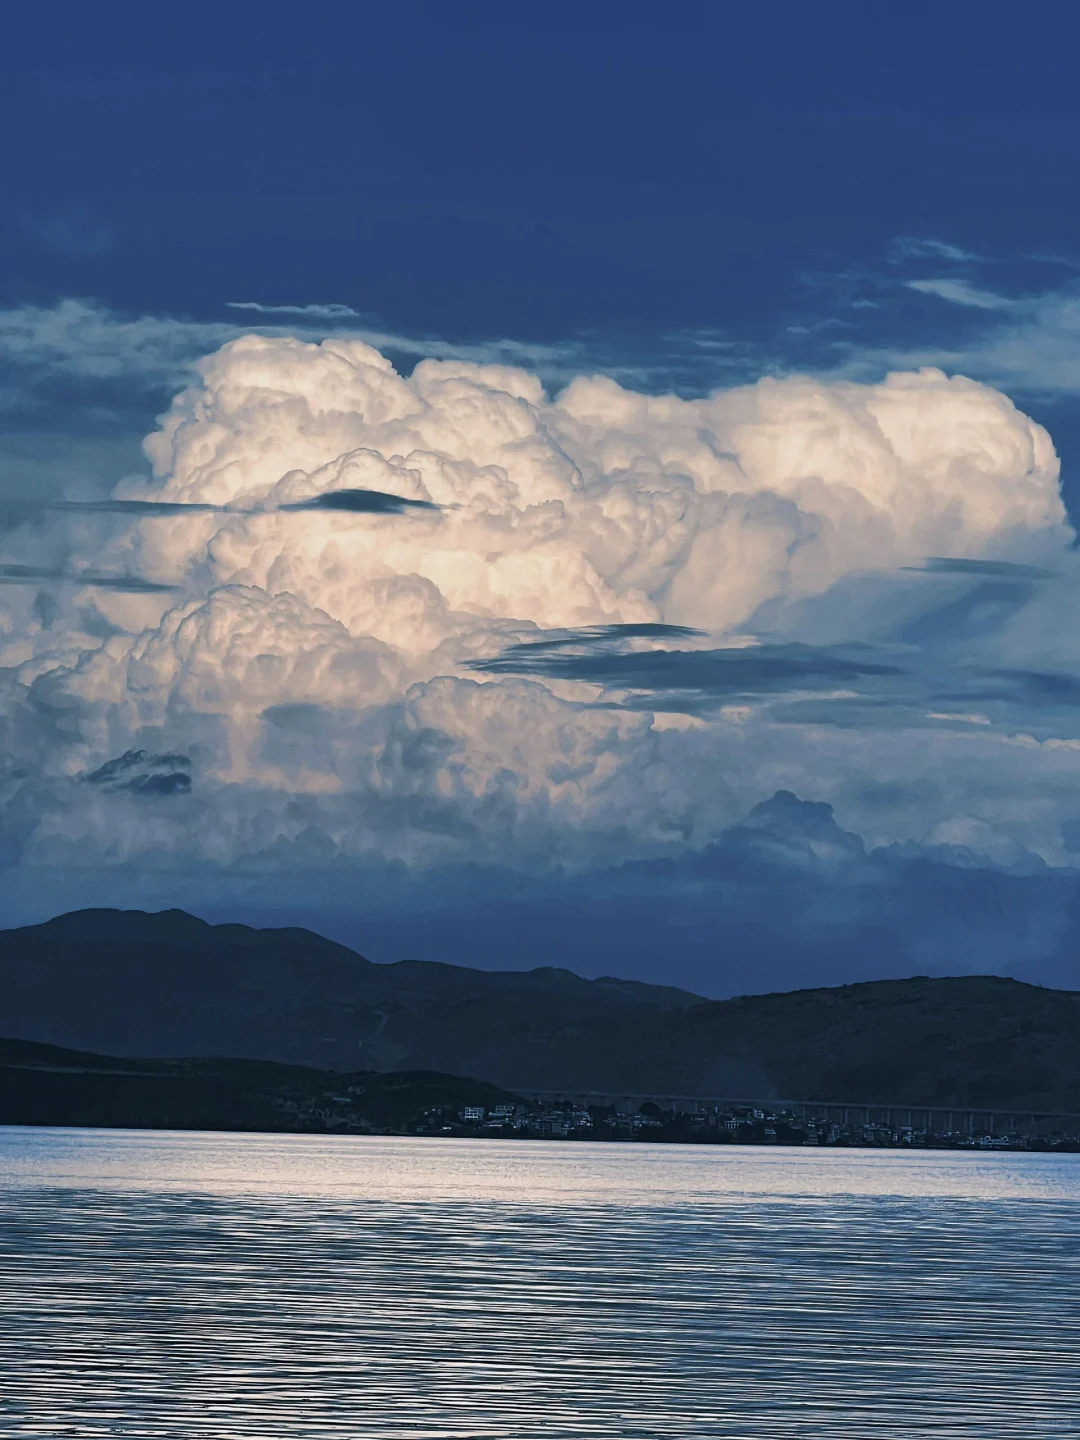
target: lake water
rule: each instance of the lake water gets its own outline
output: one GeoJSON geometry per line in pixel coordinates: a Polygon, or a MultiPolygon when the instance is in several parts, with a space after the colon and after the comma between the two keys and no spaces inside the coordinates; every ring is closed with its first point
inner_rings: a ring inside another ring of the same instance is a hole
{"type": "Polygon", "coordinates": [[[0,1129],[0,1437],[248,1437],[450,1440],[466,1437],[721,1437],[725,1440],[825,1437],[829,1440],[1080,1437],[1080,1156],[693,1147],[0,1129]]]}

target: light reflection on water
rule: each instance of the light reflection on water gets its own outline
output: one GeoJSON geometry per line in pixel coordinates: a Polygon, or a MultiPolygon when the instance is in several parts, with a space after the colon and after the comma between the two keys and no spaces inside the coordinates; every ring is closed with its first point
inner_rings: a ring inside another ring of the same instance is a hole
{"type": "Polygon", "coordinates": [[[462,1437],[723,1437],[729,1440],[961,1437],[1024,1440],[1080,1435],[1075,1379],[1080,1318],[1080,1157],[564,1144],[0,1129],[0,1436],[182,1437],[458,1440],[462,1437]]]}

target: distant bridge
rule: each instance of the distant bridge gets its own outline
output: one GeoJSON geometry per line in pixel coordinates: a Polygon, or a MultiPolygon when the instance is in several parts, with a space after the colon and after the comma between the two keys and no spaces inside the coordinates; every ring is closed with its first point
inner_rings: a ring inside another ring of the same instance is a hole
{"type": "Polygon", "coordinates": [[[818,1101],[711,1096],[676,1095],[663,1092],[609,1092],[508,1087],[521,1097],[542,1104],[575,1104],[581,1107],[598,1106],[634,1113],[647,1101],[661,1109],[692,1114],[725,1113],[741,1110],[760,1110],[767,1114],[785,1112],[801,1119],[834,1122],[845,1126],[877,1124],[952,1134],[1051,1132],[1080,1134],[1080,1114],[1048,1110],[1017,1110],[963,1106],[937,1106],[841,1100],[818,1101]]]}

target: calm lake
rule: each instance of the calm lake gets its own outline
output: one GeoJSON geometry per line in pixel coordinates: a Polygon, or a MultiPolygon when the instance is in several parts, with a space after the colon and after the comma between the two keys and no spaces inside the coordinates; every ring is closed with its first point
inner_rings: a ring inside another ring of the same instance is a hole
{"type": "Polygon", "coordinates": [[[227,1135],[0,1128],[0,1437],[329,1437],[452,1440],[456,1437],[722,1437],[726,1440],[993,1437],[1027,1440],[1080,1436],[1080,1156],[227,1135]]]}

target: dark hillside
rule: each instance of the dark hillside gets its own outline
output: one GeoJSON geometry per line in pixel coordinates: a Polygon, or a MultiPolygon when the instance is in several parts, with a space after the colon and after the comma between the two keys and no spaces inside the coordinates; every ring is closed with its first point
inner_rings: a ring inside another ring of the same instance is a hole
{"type": "Polygon", "coordinates": [[[396,1128],[428,1107],[443,1107],[452,1113],[467,1105],[492,1106],[515,1099],[504,1090],[481,1081],[426,1071],[345,1074],[266,1062],[227,1059],[125,1059],[0,1038],[0,1124],[17,1124],[169,1129],[246,1130],[293,1132],[396,1128]]]}
{"type": "MultiPolygon", "coordinates": [[[[1080,1112],[1080,994],[1044,989],[997,976],[885,981],[704,1003],[681,1015],[660,1017],[646,1070],[691,1094],[726,1088],[732,1071],[742,1073],[750,1094],[793,1099],[845,1098],[859,1101],[1048,1108],[1080,1112]],[[754,1084],[759,1075],[766,1089],[754,1084]]],[[[626,1055],[620,1069],[628,1077],[635,1068],[626,1055]]]]}
{"type": "Polygon", "coordinates": [[[544,1051],[620,1014],[691,1007],[701,998],[683,991],[614,979],[586,980],[565,970],[547,968],[524,972],[493,972],[427,962],[375,965],[343,946],[301,929],[260,930],[240,925],[212,926],[183,912],[82,911],[38,925],[0,933],[0,1033],[104,1054],[137,1056],[230,1055],[346,1070],[411,1068],[424,1053],[461,1054],[494,1062],[509,1040],[544,1051]]]}
{"type": "Polygon", "coordinates": [[[1080,1111],[1080,995],[993,977],[893,980],[711,1002],[678,990],[607,979],[588,981],[561,969],[493,973],[433,963],[372,964],[350,950],[304,930],[257,930],[238,925],[211,926],[182,913],[91,911],[64,916],[44,925],[0,933],[0,1034],[123,1057],[224,1056],[348,1071],[426,1070],[473,1077],[514,1090],[561,1088],[770,1099],[826,1099],[1080,1111]]]}

